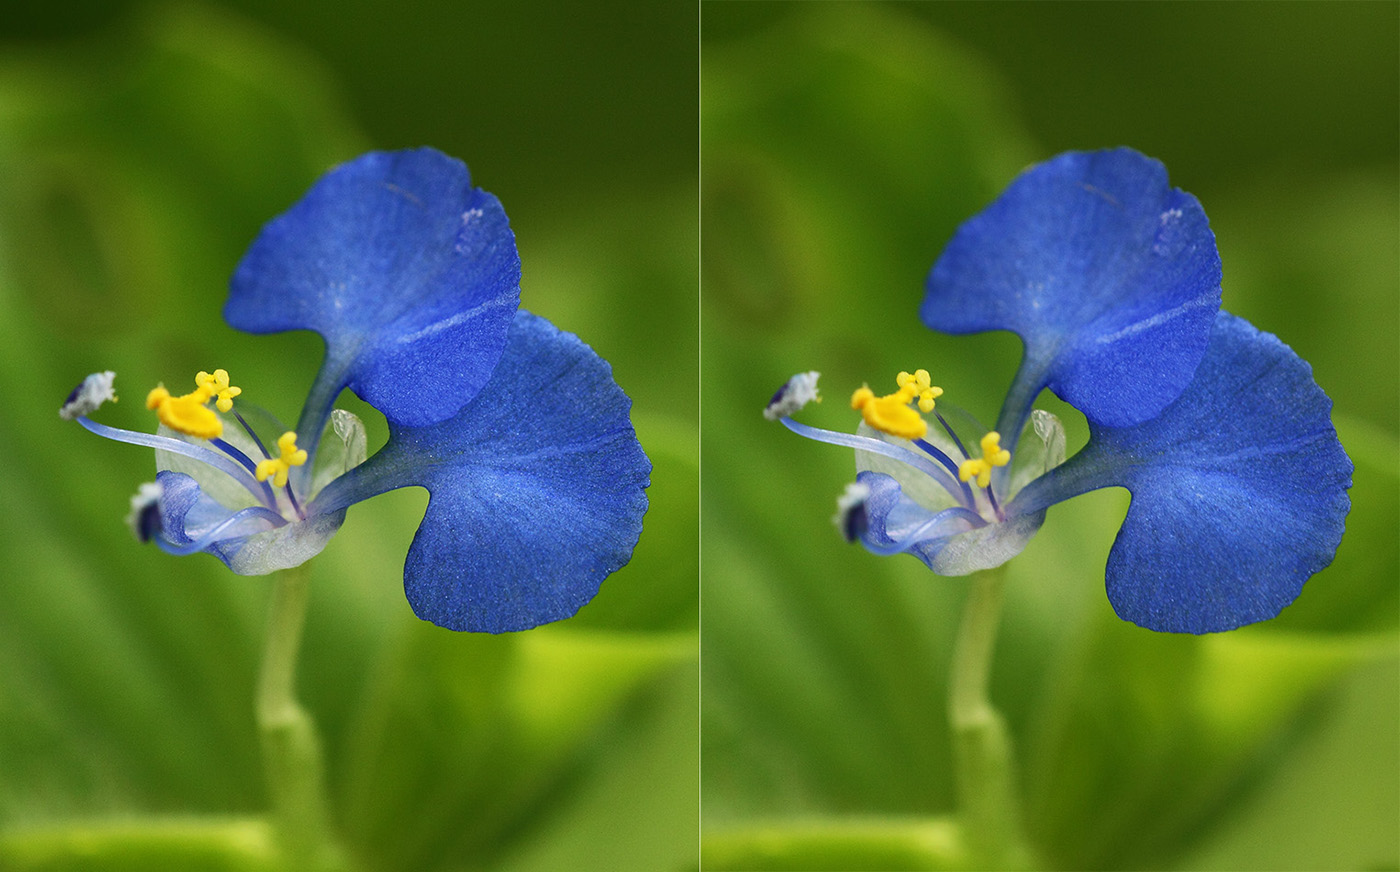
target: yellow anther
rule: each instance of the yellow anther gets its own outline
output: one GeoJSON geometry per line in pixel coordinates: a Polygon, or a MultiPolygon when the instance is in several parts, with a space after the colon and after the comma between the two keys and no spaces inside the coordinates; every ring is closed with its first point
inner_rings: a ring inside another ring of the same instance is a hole
{"type": "Polygon", "coordinates": [[[216,407],[225,413],[232,409],[232,399],[241,393],[241,388],[230,386],[227,370],[219,369],[212,374],[202,371],[195,376],[196,389],[191,393],[177,397],[171,395],[163,385],[159,385],[147,394],[146,407],[155,411],[161,422],[176,431],[201,438],[210,439],[221,437],[223,429],[222,421],[206,404],[217,396],[216,407]]]}
{"type": "Polygon", "coordinates": [[[278,458],[264,460],[258,463],[255,470],[255,476],[258,481],[265,481],[271,477],[275,487],[286,487],[290,467],[304,465],[308,458],[307,452],[297,448],[296,441],[297,437],[295,432],[289,431],[280,436],[277,442],[280,454],[278,458]]]}
{"type": "Polygon", "coordinates": [[[200,438],[211,439],[221,436],[223,427],[222,422],[215,413],[205,405],[205,399],[196,392],[178,397],[167,397],[160,401],[156,409],[157,415],[162,423],[174,430],[200,438]]]}
{"type": "Polygon", "coordinates": [[[173,430],[200,438],[213,439],[222,435],[222,422],[215,413],[206,406],[208,395],[200,390],[179,397],[172,396],[162,384],[149,392],[146,401],[147,408],[155,411],[160,421],[173,430]]]}
{"type": "Polygon", "coordinates": [[[851,404],[853,409],[859,410],[868,425],[885,433],[908,439],[922,438],[927,433],[927,424],[909,404],[914,396],[913,388],[903,387],[894,394],[878,397],[867,387],[862,387],[853,394],[851,404]]]}
{"type": "Polygon", "coordinates": [[[228,372],[223,369],[216,369],[212,375],[202,371],[196,375],[196,383],[200,390],[207,392],[207,396],[217,396],[216,407],[222,412],[230,412],[233,404],[232,399],[242,393],[241,388],[230,385],[228,372]]]}
{"type": "Polygon", "coordinates": [[[980,443],[984,458],[993,466],[998,467],[1007,465],[1010,460],[1010,451],[1001,448],[999,443],[1000,437],[998,432],[992,430],[982,438],[980,443]]]}
{"type": "Polygon", "coordinates": [[[982,458],[965,460],[959,467],[959,479],[965,482],[974,477],[978,486],[982,488],[988,487],[992,468],[1008,465],[1011,453],[999,446],[1000,435],[997,431],[990,431],[981,439],[982,458]]]}
{"type": "Polygon", "coordinates": [[[897,377],[896,382],[902,390],[912,389],[913,395],[918,398],[918,405],[920,410],[925,413],[929,413],[933,411],[936,405],[935,400],[944,393],[942,388],[931,384],[931,377],[927,370],[919,369],[914,373],[900,372],[897,377]]]}
{"type": "Polygon", "coordinates": [[[869,426],[886,433],[908,439],[922,438],[927,432],[927,424],[909,404],[917,399],[919,409],[925,413],[933,411],[936,398],[942,395],[943,389],[932,384],[928,370],[920,369],[913,373],[902,371],[895,377],[899,389],[891,395],[877,396],[867,387],[860,388],[852,395],[852,408],[859,410],[869,426]]]}

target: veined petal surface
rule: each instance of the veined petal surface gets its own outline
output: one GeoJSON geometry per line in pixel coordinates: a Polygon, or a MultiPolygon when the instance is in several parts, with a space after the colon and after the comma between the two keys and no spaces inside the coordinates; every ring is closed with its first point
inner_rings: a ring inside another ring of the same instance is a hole
{"type": "Polygon", "coordinates": [[[449,629],[499,633],[525,629],[571,616],[595,595],[604,578],[628,562],[641,530],[651,467],[629,421],[631,401],[613,380],[610,366],[577,337],[521,309],[491,380],[456,417],[425,429],[392,424],[390,440],[379,453],[326,488],[314,507],[323,512],[398,486],[421,485],[430,492],[429,504],[405,563],[405,591],[417,616],[449,629]]]}
{"type": "Polygon", "coordinates": [[[1066,153],[1025,170],[996,201],[961,226],[930,273],[920,316],[930,328],[953,334],[998,330],[1014,331],[1025,343],[1026,359],[999,427],[1017,433],[1038,391],[1046,385],[1096,423],[1121,427],[1152,418],[1185,388],[1205,349],[1220,298],[1221,264],[1203,209],[1192,195],[1169,186],[1164,165],[1129,148],[1066,153]]]}
{"type": "Polygon", "coordinates": [[[321,334],[328,346],[324,376],[338,383],[323,388],[327,408],[340,388],[348,386],[393,422],[421,426],[449,418],[486,383],[500,355],[519,300],[520,259],[504,211],[495,196],[473,187],[466,165],[429,147],[395,152],[372,152],[328,171],[295,205],[264,227],[235,271],[224,315],[230,325],[255,334],[307,328],[321,334]]]}
{"type": "Polygon", "coordinates": [[[1299,595],[1306,580],[1331,562],[1343,533],[1352,468],[1330,421],[1331,401],[1314,382],[1310,366],[1277,338],[1222,310],[1217,319],[1209,347],[1188,390],[1156,419],[1130,428],[1091,427],[1091,441],[1079,455],[1026,488],[1010,509],[1028,512],[1092,488],[1120,484],[1133,494],[1128,514],[1110,554],[1106,571],[1108,597],[1120,617],[1149,629],[1200,634],[1225,630],[1274,617],[1299,595]]]}

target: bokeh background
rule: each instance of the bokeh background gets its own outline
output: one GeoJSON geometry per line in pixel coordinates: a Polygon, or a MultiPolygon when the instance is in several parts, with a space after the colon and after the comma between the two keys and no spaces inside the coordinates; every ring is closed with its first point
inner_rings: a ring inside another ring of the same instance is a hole
{"type": "MultiPolygon", "coordinates": [[[[402,561],[427,499],[415,488],[356,506],[336,539],[312,564],[312,601],[299,677],[301,696],[323,731],[334,817],[356,868],[371,870],[667,869],[694,866],[697,793],[697,116],[697,10],[646,3],[423,3],[247,2],[5,3],[0,11],[0,391],[7,399],[0,440],[0,869],[266,869],[265,799],[251,707],[269,580],[234,577],[208,555],[177,559],[135,544],[123,524],[129,494],[155,473],[149,452],[97,439],[54,415],[69,390],[88,372],[114,368],[122,401],[99,415],[112,425],[151,429],[140,399],[158,381],[180,386],[198,369],[228,368],[250,401],[293,421],[321,358],[320,341],[307,333],[250,338],[220,321],[229,273],[262,223],[292,204],[325,168],[369,149],[429,144],[467,161],[477,183],[502,199],[519,241],[524,305],[592,343],[633,398],[636,429],[655,466],[645,530],[633,560],[576,619],[528,633],[496,637],[452,634],[415,620],[402,594],[402,561]]],[[[373,446],[386,436],[382,418],[347,394],[342,401],[366,418],[373,446]]]]}
{"type": "MultiPolygon", "coordinates": [[[[1395,869],[1400,858],[1397,669],[1397,439],[1398,427],[1397,6],[1389,3],[1197,4],[792,4],[702,2],[702,800],[704,869],[939,868],[951,855],[940,821],[952,808],[944,682],[966,581],[932,576],[912,557],[881,559],[842,542],[827,519],[854,470],[849,452],[800,439],[759,416],[772,391],[794,372],[819,369],[827,401],[802,412],[803,421],[843,431],[855,426],[845,398],[863,382],[888,386],[899,369],[930,368],[949,401],[992,421],[1019,359],[1019,342],[1007,333],[953,338],[930,333],[916,318],[925,275],[956,226],[991,200],[1022,167],[1067,149],[1130,145],[1165,162],[1174,183],[1198,196],[1211,220],[1224,263],[1224,306],[1293,345],[1335,402],[1334,423],[1356,466],[1346,537],[1335,560],[1276,621],[1204,639],[1155,634],[1118,621],[1103,594],[1103,566],[1128,502],[1124,491],[1097,492],[1052,509],[1042,531],[1009,568],[1007,603],[990,690],[1017,742],[1027,830],[1046,867],[1070,869],[1395,869]]],[[[1047,395],[1041,401],[1066,419],[1072,450],[1087,437],[1082,418],[1047,395]]]]}

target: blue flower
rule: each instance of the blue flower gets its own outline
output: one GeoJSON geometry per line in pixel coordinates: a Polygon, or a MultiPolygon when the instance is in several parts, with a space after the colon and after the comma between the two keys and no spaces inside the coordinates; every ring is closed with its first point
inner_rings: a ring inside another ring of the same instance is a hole
{"type": "Polygon", "coordinates": [[[417,616],[449,629],[500,633],[570,617],[594,596],[604,578],[627,563],[640,534],[651,467],[629,422],[630,400],[614,382],[609,365],[580,340],[518,306],[520,265],[512,232],[497,198],[472,186],[466,165],[431,149],[369,154],[328,171],[299,202],[264,227],[236,269],[224,315],[231,326],[254,334],[307,328],[323,337],[327,353],[293,431],[241,401],[225,370],[198,373],[193,392],[177,396],[160,386],[146,397],[161,422],[157,435],[113,429],[87,417],[106,400],[113,399],[113,373],[92,374],[75,390],[59,414],[102,436],[156,449],[158,477],[133,498],[129,522],[137,535],[176,555],[208,551],[241,575],[263,574],[301,564],[324,548],[354,503],[399,487],[424,486],[431,498],[405,563],[405,592],[417,616]],[[367,460],[364,425],[333,403],[347,387],[384,414],[389,424],[389,442],[367,460]]]}
{"type": "Polygon", "coordinates": [[[770,413],[800,435],[857,449],[858,477],[838,504],[837,524],[846,536],[878,554],[912,553],[938,574],[959,575],[997,566],[1017,555],[1042,524],[1047,507],[1090,490],[1117,485],[1131,491],[1131,506],[1106,562],[1107,594],[1119,617],[1152,630],[1200,634],[1226,630],[1274,617],[1298,596],[1306,579],[1330,563],[1342,536],[1352,468],[1330,422],[1331,401],[1314,382],[1310,367],[1281,341],[1219,308],[1221,269],[1213,235],[1197,199],[1169,186],[1163,165],[1129,149],[1063,154],[1023,172],[993,204],[961,226],[930,273],[920,314],[928,327],[951,334],[1008,329],[1023,339],[1024,357],[992,431],[936,402],[942,392],[924,371],[900,374],[895,392],[881,396],[863,387],[852,398],[863,419],[856,435],[817,430],[787,417],[815,393],[815,373],[796,375],[770,402],[770,413]],[[1091,431],[1087,445],[1066,462],[1063,430],[1054,416],[1031,405],[1046,387],[1083,413],[1091,431]]]}

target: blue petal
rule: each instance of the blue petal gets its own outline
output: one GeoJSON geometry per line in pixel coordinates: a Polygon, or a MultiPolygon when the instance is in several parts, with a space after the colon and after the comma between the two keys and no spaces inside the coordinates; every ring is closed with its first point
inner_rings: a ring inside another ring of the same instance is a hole
{"type": "Polygon", "coordinates": [[[1078,456],[1025,489],[1010,510],[1031,510],[1092,487],[1121,485],[1133,493],[1129,512],[1110,554],[1106,571],[1108,597],[1121,618],[1156,631],[1198,633],[1222,631],[1274,617],[1298,596],[1306,580],[1331,562],[1343,532],[1352,467],[1329,420],[1331,402],[1313,380],[1310,367],[1277,338],[1222,310],[1207,352],[1189,389],[1157,419],[1131,428],[1091,427],[1091,441],[1078,456]]]}
{"type": "Polygon", "coordinates": [[[630,400],[614,382],[610,366],[577,337],[522,309],[512,326],[506,350],[489,383],[456,417],[426,429],[392,425],[390,441],[379,453],[326,487],[312,508],[328,512],[391,488],[420,484],[430,491],[430,502],[405,564],[405,591],[417,616],[449,629],[498,633],[524,629],[569,617],[594,596],[604,578],[627,563],[640,534],[651,468],[629,421],[630,400]]]}
{"type": "Polygon", "coordinates": [[[327,362],[313,396],[312,420],[302,422],[299,429],[319,433],[334,397],[346,385],[394,422],[419,426],[450,418],[486,383],[500,355],[519,299],[519,260],[511,230],[497,198],[473,187],[466,165],[429,148],[367,155],[330,170],[288,211],[265,226],[236,269],[224,315],[230,325],[255,334],[307,328],[320,334],[327,342],[327,362]]]}
{"type": "Polygon", "coordinates": [[[278,522],[266,517],[235,519],[236,512],[205,494],[194,478],[182,472],[160,471],[156,480],[162,489],[159,504],[161,533],[166,542],[183,552],[207,551],[231,567],[245,537],[274,528],[278,522]]]}
{"type": "Polygon", "coordinates": [[[206,552],[216,556],[238,575],[261,575],[299,565],[319,553],[343,523],[344,510],[329,514],[315,514],[303,521],[290,523],[273,511],[259,505],[232,510],[203,492],[195,479],[181,472],[163,471],[156,478],[161,487],[160,510],[161,531],[157,541],[164,550],[179,555],[206,552]]]}
{"type": "Polygon", "coordinates": [[[1128,148],[1103,151],[1066,153],[1026,170],[985,210],[961,226],[930,273],[920,316],[930,328],[956,334],[1005,329],[1017,333],[1024,340],[1026,356],[998,426],[1001,433],[1019,433],[1037,393],[1047,386],[1095,423],[1121,427],[1153,418],[1186,387],[1203,353],[1220,300],[1221,264],[1205,214],[1194,196],[1170,187],[1162,164],[1128,148]]]}
{"type": "Polygon", "coordinates": [[[956,507],[934,512],[904,494],[899,483],[889,474],[865,471],[856,480],[870,489],[864,505],[866,530],[861,534],[862,543],[872,552],[883,555],[907,552],[918,558],[936,574],[948,576],[964,575],[1001,565],[1021,552],[1043,523],[1044,512],[1015,517],[1004,523],[987,523],[966,508],[956,507]]]}

